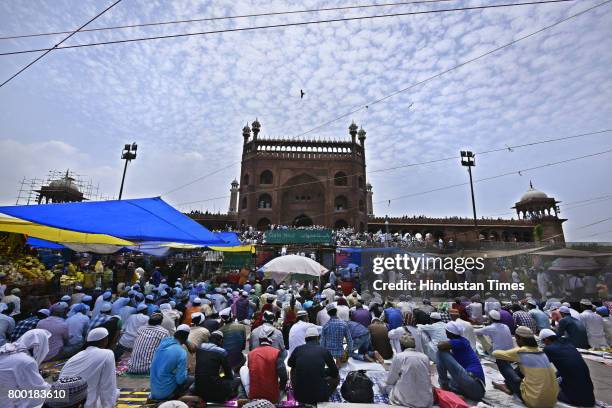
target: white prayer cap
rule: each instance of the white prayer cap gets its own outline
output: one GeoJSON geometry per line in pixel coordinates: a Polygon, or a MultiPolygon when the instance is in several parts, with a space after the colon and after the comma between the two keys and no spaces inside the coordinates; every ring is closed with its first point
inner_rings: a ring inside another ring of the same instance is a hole
{"type": "Polygon", "coordinates": [[[570,314],[570,308],[566,306],[562,306],[559,308],[559,312],[565,314],[570,314]]]}
{"type": "Polygon", "coordinates": [[[102,327],[97,327],[90,331],[87,336],[87,341],[89,342],[93,342],[101,340],[105,338],[109,335],[109,333],[107,329],[102,327]]]}
{"type": "Polygon", "coordinates": [[[463,327],[459,324],[453,321],[447,323],[445,329],[449,332],[456,335],[461,336],[463,332],[463,327]]]}
{"type": "Polygon", "coordinates": [[[489,312],[489,316],[492,320],[496,321],[499,321],[501,318],[500,312],[496,310],[492,310],[489,312]]]}
{"type": "Polygon", "coordinates": [[[553,330],[549,329],[542,329],[539,334],[539,337],[540,341],[550,337],[556,336],[556,334],[553,330]]]}
{"type": "Polygon", "coordinates": [[[136,308],[138,312],[145,310],[149,309],[148,308],[146,304],[142,303],[138,304],[137,308],[136,308]]]}
{"type": "Polygon", "coordinates": [[[193,312],[195,313],[191,313],[191,318],[194,319],[197,317],[203,317],[203,314],[200,312],[193,312]]]}
{"type": "Polygon", "coordinates": [[[231,314],[231,309],[232,308],[228,307],[219,312],[219,316],[230,316],[231,314]]]}
{"type": "Polygon", "coordinates": [[[592,306],[592,302],[588,299],[581,299],[580,302],[581,305],[592,306]]]}
{"type": "Polygon", "coordinates": [[[172,401],[167,401],[158,406],[158,408],[188,408],[187,404],[181,401],[174,400],[172,401]]]}
{"type": "Polygon", "coordinates": [[[315,327],[310,327],[306,330],[305,337],[306,338],[313,337],[317,337],[319,336],[319,332],[317,328],[315,327]]]}
{"type": "Polygon", "coordinates": [[[168,303],[164,303],[159,306],[160,310],[172,310],[172,308],[170,304],[168,303]]]}
{"type": "Polygon", "coordinates": [[[537,303],[535,299],[531,298],[526,302],[529,304],[535,306],[537,306],[537,303]]]}
{"type": "Polygon", "coordinates": [[[107,302],[106,302],[104,303],[103,303],[100,309],[101,312],[107,312],[111,311],[112,308],[111,303],[107,302]]]}
{"type": "Polygon", "coordinates": [[[432,319],[439,320],[443,319],[441,317],[441,314],[438,312],[433,312],[430,314],[430,318],[432,319]]]}
{"type": "Polygon", "coordinates": [[[178,326],[176,330],[177,332],[179,331],[190,332],[190,328],[189,326],[185,324],[182,324],[178,326]]]}
{"type": "Polygon", "coordinates": [[[49,309],[43,309],[45,308],[38,310],[37,313],[43,314],[47,316],[51,315],[50,314],[50,313],[49,309]]]}
{"type": "Polygon", "coordinates": [[[64,302],[70,302],[71,300],[71,296],[69,295],[66,295],[62,296],[60,300],[64,302]]]}
{"type": "Polygon", "coordinates": [[[110,299],[112,296],[112,292],[108,291],[107,291],[103,293],[102,296],[103,299],[106,300],[110,299]]]}
{"type": "Polygon", "coordinates": [[[201,299],[196,297],[192,302],[194,304],[200,305],[202,302],[202,300],[201,299]]]}

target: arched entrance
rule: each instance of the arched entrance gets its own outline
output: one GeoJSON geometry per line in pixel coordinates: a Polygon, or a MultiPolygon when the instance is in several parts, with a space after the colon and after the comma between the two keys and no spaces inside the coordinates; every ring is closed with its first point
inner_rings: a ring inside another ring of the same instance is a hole
{"type": "Polygon", "coordinates": [[[339,229],[348,228],[348,224],[344,219],[340,219],[336,221],[334,225],[334,229],[339,229]]]}
{"type": "Polygon", "coordinates": [[[301,214],[295,218],[293,222],[293,226],[298,227],[303,227],[312,226],[313,222],[311,218],[304,214],[301,214]]]}
{"type": "Polygon", "coordinates": [[[279,224],[285,225],[294,224],[299,217],[306,216],[310,221],[310,225],[323,225],[325,222],[324,218],[325,210],[325,191],[324,187],[320,181],[314,177],[306,173],[302,173],[290,179],[283,184],[282,194],[280,203],[275,203],[276,207],[281,209],[281,215],[279,224]]]}

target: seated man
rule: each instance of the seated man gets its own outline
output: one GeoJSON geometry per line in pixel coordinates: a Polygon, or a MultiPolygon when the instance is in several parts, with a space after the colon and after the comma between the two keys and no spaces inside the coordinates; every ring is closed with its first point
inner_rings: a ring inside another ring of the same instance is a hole
{"type": "Polygon", "coordinates": [[[116,381],[115,361],[113,351],[106,349],[109,339],[108,331],[104,328],[100,327],[92,330],[88,333],[86,341],[86,349],[78,353],[67,361],[60,373],[59,378],[70,377],[80,377],[87,382],[87,407],[114,407],[119,396],[116,381]]]}
{"type": "Polygon", "coordinates": [[[149,374],[151,362],[155,351],[163,338],[170,335],[161,325],[163,317],[160,313],[154,313],[149,319],[147,325],[140,327],[137,331],[137,335],[133,347],[131,357],[128,363],[128,372],[136,374],[149,374]]]}
{"type": "Polygon", "coordinates": [[[417,326],[421,333],[421,339],[423,351],[435,364],[438,350],[437,346],[440,342],[448,340],[446,333],[446,325],[443,321],[439,312],[432,312],[430,315],[431,324],[421,325],[417,326]]]}
{"type": "Polygon", "coordinates": [[[190,332],[189,325],[182,324],[176,330],[173,337],[165,337],[155,351],[151,365],[151,398],[157,400],[176,399],[182,396],[194,382],[194,377],[188,376],[187,367],[187,351],[181,346],[186,343],[190,332]]]}
{"type": "Polygon", "coordinates": [[[462,326],[455,322],[450,322],[446,324],[446,335],[449,340],[438,343],[437,368],[441,388],[455,392],[475,401],[481,400],[485,393],[485,379],[483,370],[479,359],[467,339],[461,336],[462,332],[462,326]],[[448,373],[452,377],[449,383],[448,373]]]}
{"type": "Polygon", "coordinates": [[[204,343],[196,350],[195,387],[196,394],[208,402],[216,402],[221,403],[234,398],[237,394],[237,389],[241,380],[234,377],[233,372],[229,364],[227,351],[222,348],[223,340],[223,333],[219,331],[215,331],[210,336],[209,343],[204,343]],[[224,376],[219,376],[222,369],[224,376]]]}
{"type": "Polygon", "coordinates": [[[346,338],[348,350],[353,350],[352,339],[347,322],[338,318],[336,304],[330,304],[326,306],[327,312],[331,319],[323,326],[321,334],[321,346],[327,349],[336,360],[336,364],[340,364],[340,360],[344,353],[343,340],[346,338]]]}
{"type": "Polygon", "coordinates": [[[565,403],[576,406],[591,406],[595,405],[595,401],[593,389],[593,384],[591,380],[589,368],[580,354],[575,347],[567,338],[559,337],[551,329],[545,329],[540,331],[539,339],[545,345],[543,350],[547,357],[553,364],[557,370],[557,377],[560,378],[560,391],[558,395],[558,400],[565,403]]]}
{"type": "Polygon", "coordinates": [[[306,343],[296,348],[291,355],[288,361],[288,366],[292,368],[291,373],[291,381],[296,400],[304,404],[316,404],[319,402],[326,402],[337,387],[340,379],[338,369],[330,352],[326,349],[318,344],[319,338],[319,331],[314,327],[309,327],[306,332],[306,343]]]}
{"type": "Polygon", "coordinates": [[[276,348],[272,346],[272,342],[271,338],[259,337],[259,346],[249,352],[247,360],[247,366],[243,366],[240,370],[240,376],[247,395],[249,399],[265,399],[277,404],[280,398],[279,392],[285,389],[287,381],[287,373],[282,353],[276,348]]]}
{"type": "Polygon", "coordinates": [[[505,383],[493,383],[494,387],[507,393],[517,395],[529,408],[548,408],[556,405],[559,388],[556,378],[555,371],[548,358],[538,347],[532,330],[525,326],[518,326],[515,332],[515,336],[518,347],[508,350],[497,350],[492,353],[493,357],[497,359],[497,364],[500,372],[504,378],[505,383]],[[511,366],[509,362],[517,362],[519,366],[516,370],[511,366]]]}
{"type": "Polygon", "coordinates": [[[372,350],[369,329],[356,321],[349,321],[348,326],[352,341],[352,349],[348,350],[349,354],[349,357],[362,361],[385,363],[384,360],[378,352],[372,350]]]}
{"type": "Polygon", "coordinates": [[[231,367],[237,372],[240,367],[244,364],[245,360],[243,352],[246,346],[246,326],[235,321],[231,315],[230,308],[227,308],[219,313],[222,318],[224,323],[225,324],[218,330],[223,333],[223,342],[222,346],[227,352],[228,360],[231,367]]]}
{"type": "Polygon", "coordinates": [[[400,346],[402,351],[394,356],[391,365],[386,382],[389,389],[389,399],[392,404],[410,407],[431,407],[433,403],[432,386],[429,371],[429,359],[425,354],[415,351],[415,341],[413,337],[406,332],[399,340],[400,346]]]}
{"type": "Polygon", "coordinates": [[[495,310],[491,310],[488,314],[491,323],[482,328],[474,330],[474,333],[479,336],[486,336],[490,338],[492,347],[491,352],[497,350],[508,350],[514,347],[512,335],[508,326],[500,322],[501,316],[499,311],[495,310]]]}

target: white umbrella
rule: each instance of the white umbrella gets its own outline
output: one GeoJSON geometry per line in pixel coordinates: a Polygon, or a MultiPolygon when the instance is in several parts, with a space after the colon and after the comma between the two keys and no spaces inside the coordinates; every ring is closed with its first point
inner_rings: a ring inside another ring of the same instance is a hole
{"type": "Polygon", "coordinates": [[[262,267],[266,278],[272,279],[277,283],[287,279],[289,277],[300,280],[315,280],[321,278],[319,277],[329,271],[327,268],[310,258],[296,255],[285,255],[273,259],[262,267]]]}

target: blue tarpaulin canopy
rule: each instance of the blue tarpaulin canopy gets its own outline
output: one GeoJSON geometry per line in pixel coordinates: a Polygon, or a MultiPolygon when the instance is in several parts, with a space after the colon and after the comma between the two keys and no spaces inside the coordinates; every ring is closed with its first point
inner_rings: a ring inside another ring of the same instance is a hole
{"type": "Polygon", "coordinates": [[[26,244],[34,248],[57,249],[57,250],[66,248],[65,246],[60,244],[45,240],[32,237],[28,237],[26,241],[26,244]]]}
{"type": "Polygon", "coordinates": [[[25,206],[12,206],[0,207],[1,213],[46,226],[86,233],[105,234],[132,241],[153,241],[174,242],[207,245],[226,245],[226,241],[182,213],[175,209],[160,198],[138,199],[37,205],[25,206]]]}

